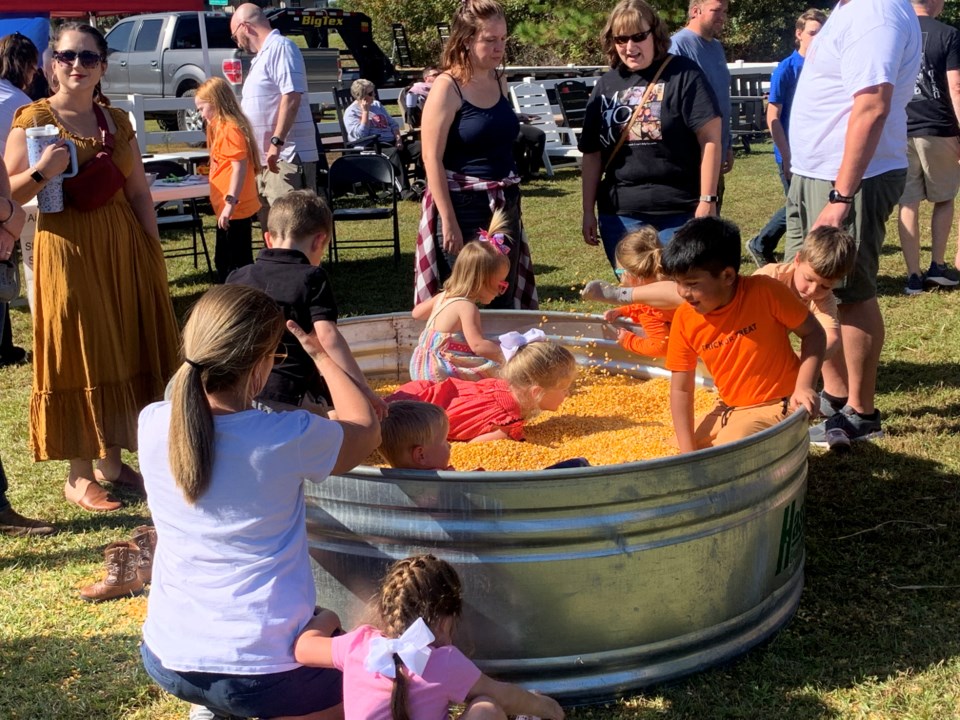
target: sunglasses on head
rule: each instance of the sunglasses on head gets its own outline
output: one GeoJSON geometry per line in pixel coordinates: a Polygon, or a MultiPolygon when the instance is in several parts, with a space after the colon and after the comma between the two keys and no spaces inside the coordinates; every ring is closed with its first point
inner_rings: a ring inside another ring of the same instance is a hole
{"type": "Polygon", "coordinates": [[[81,66],[88,69],[94,68],[104,61],[105,57],[99,53],[85,50],[78,53],[72,50],[54,51],[53,56],[54,60],[68,66],[74,65],[75,61],[79,58],[81,66]]]}
{"type": "Polygon", "coordinates": [[[652,34],[653,30],[649,28],[649,30],[629,35],[617,35],[612,37],[616,45],[626,45],[629,41],[633,41],[634,43],[638,44],[644,41],[652,34]]]}

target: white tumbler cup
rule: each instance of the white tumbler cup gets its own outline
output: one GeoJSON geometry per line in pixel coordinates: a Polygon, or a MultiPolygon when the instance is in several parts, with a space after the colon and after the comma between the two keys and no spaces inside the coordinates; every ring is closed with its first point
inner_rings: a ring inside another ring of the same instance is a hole
{"type": "MultiPolygon", "coordinates": [[[[64,200],[62,184],[63,178],[76,176],[78,169],[78,165],[75,145],[70,139],[64,139],[71,156],[71,165],[64,173],[48,179],[44,186],[38,194],[37,199],[38,210],[45,213],[52,213],[61,212],[64,208],[64,200]]],[[[33,127],[25,129],[29,163],[34,166],[39,160],[45,148],[60,139],[59,129],[55,126],[50,124],[40,127],[33,127]]]]}

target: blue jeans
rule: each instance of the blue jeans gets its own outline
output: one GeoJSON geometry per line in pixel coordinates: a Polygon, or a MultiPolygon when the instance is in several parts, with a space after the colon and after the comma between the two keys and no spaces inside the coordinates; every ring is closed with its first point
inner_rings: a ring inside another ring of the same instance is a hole
{"type": "Polygon", "coordinates": [[[146,672],[165,691],[192,704],[202,705],[220,714],[249,718],[305,715],[327,709],[342,702],[342,674],[339,670],[302,666],[290,671],[257,675],[233,675],[199,672],[182,672],[166,669],[145,643],[141,643],[141,658],[146,672]]]}
{"type": "MultiPolygon", "coordinates": [[[[749,246],[762,255],[772,254],[786,231],[786,205],[778,209],[759,233],[749,242],[749,246]]],[[[789,190],[789,186],[784,176],[782,163],[777,162],[778,170],[785,196],[789,190]]]]}
{"type": "Polygon", "coordinates": [[[665,246],[671,241],[677,230],[694,216],[694,212],[665,215],[654,215],[646,213],[635,213],[628,215],[613,215],[599,214],[598,219],[598,227],[605,253],[612,267],[616,268],[615,251],[616,246],[625,235],[645,225],[650,225],[657,229],[661,246],[665,246]]]}
{"type": "MultiPolygon", "coordinates": [[[[517,282],[519,251],[517,247],[521,241],[522,224],[521,195],[519,186],[513,185],[504,189],[504,211],[508,217],[509,225],[507,229],[510,267],[506,279],[509,285],[507,290],[488,304],[490,309],[513,309],[513,300],[517,282]]],[[[477,239],[479,229],[488,229],[494,212],[490,210],[487,192],[481,191],[450,192],[451,202],[465,243],[477,239]]],[[[445,282],[450,276],[457,257],[441,251],[437,253],[437,266],[440,282],[445,282]]],[[[438,247],[442,245],[443,227],[442,221],[438,214],[436,225],[436,234],[438,247]]]]}

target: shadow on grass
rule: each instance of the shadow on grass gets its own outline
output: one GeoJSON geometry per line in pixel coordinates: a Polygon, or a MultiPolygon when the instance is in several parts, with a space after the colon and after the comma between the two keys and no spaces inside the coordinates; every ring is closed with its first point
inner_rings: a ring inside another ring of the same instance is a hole
{"type": "MultiPolygon", "coordinates": [[[[777,636],[732,663],[680,681],[646,690],[638,704],[659,708],[634,710],[629,700],[610,707],[636,718],[775,718],[779,720],[823,720],[849,716],[814,697],[835,688],[845,688],[920,673],[960,654],[960,600],[952,586],[960,585],[960,533],[956,533],[960,509],[960,480],[939,464],[865,443],[847,455],[819,454],[810,456],[808,492],[805,505],[806,549],[806,584],[796,616],[777,636]]],[[[590,717],[589,710],[572,712],[571,717],[590,717]]],[[[876,717],[891,717],[878,708],[876,717]]]]}
{"type": "MultiPolygon", "coordinates": [[[[914,363],[901,360],[893,360],[880,363],[877,381],[877,394],[908,391],[919,391],[941,387],[960,387],[960,364],[949,362],[914,363]]],[[[947,416],[956,416],[943,408],[928,408],[928,411],[947,416]]]]}

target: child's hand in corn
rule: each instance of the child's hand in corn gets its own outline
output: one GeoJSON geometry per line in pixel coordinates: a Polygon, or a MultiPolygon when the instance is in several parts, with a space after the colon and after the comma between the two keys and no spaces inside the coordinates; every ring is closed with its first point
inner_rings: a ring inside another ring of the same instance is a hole
{"type": "Polygon", "coordinates": [[[614,308],[609,310],[605,311],[603,316],[606,321],[611,323],[615,321],[621,317],[622,312],[620,308],[614,308]]]}
{"type": "Polygon", "coordinates": [[[632,297],[632,288],[615,286],[603,281],[598,280],[594,280],[587,283],[581,293],[581,297],[586,300],[602,302],[609,304],[625,304],[630,302],[632,297]]]}

